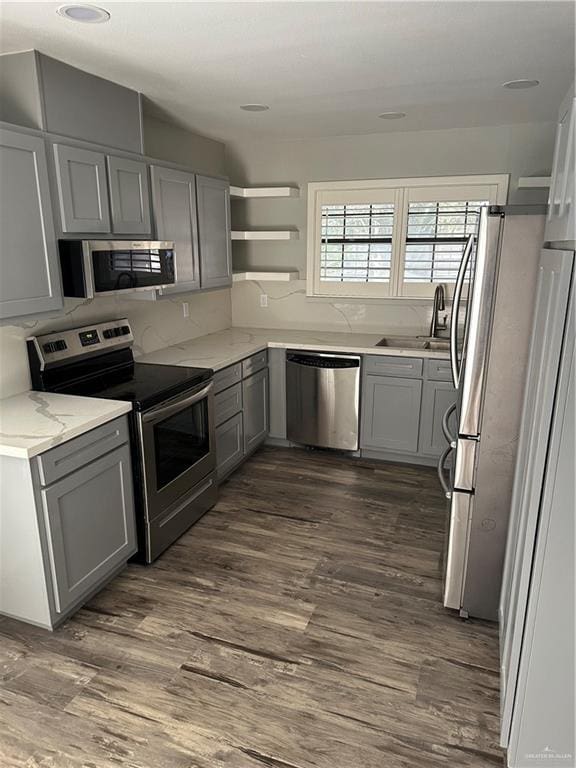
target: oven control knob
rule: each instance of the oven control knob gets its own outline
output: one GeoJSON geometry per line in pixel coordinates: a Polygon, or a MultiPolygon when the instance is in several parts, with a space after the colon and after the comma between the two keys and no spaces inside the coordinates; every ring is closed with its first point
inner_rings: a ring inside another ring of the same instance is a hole
{"type": "Polygon", "coordinates": [[[114,332],[115,329],[105,329],[103,332],[103,337],[106,339],[112,338],[115,335],[114,332]]]}

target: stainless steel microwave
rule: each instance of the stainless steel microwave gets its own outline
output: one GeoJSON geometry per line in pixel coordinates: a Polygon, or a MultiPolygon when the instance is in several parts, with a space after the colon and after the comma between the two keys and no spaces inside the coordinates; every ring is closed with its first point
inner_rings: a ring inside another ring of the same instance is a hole
{"type": "Polygon", "coordinates": [[[92,298],[96,296],[122,292],[147,290],[174,284],[175,276],[174,243],[169,241],[91,240],[59,240],[59,251],[64,297],[92,298]]]}

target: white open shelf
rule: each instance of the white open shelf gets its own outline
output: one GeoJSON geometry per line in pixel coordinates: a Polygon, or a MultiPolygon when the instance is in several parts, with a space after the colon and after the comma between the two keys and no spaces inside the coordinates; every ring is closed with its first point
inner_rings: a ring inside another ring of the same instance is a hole
{"type": "Polygon", "coordinates": [[[294,198],[299,197],[300,191],[298,187],[292,187],[288,186],[280,187],[240,187],[230,185],[230,193],[231,197],[240,198],[294,198]]]}
{"type": "Polygon", "coordinates": [[[538,177],[534,176],[535,177],[520,177],[518,181],[518,188],[549,188],[551,183],[551,177],[547,176],[542,176],[538,177]]]}
{"type": "Polygon", "coordinates": [[[238,241],[246,241],[295,240],[299,239],[299,232],[296,230],[277,230],[273,231],[257,230],[233,230],[231,233],[231,239],[238,241]]]}
{"type": "Polygon", "coordinates": [[[268,281],[287,282],[299,279],[299,271],[295,270],[291,271],[241,271],[233,273],[233,282],[250,281],[268,281]]]}

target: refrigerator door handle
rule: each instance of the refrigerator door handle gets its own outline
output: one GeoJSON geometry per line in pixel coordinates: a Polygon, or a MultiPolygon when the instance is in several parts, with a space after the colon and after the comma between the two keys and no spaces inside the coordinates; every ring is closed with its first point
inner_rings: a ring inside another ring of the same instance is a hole
{"type": "Polygon", "coordinates": [[[440,458],[437,467],[437,471],[439,480],[444,494],[447,499],[451,499],[452,495],[452,492],[448,483],[445,478],[444,471],[444,466],[447,459],[453,449],[452,445],[449,445],[443,453],[440,458]]]}
{"type": "Polygon", "coordinates": [[[450,356],[452,376],[454,387],[458,388],[460,373],[460,365],[458,359],[458,320],[462,293],[466,271],[469,263],[473,248],[474,240],[474,235],[470,235],[467,241],[460,264],[454,291],[452,305],[450,331],[450,356]]]}
{"type": "Polygon", "coordinates": [[[445,607],[460,610],[462,606],[462,598],[465,579],[468,548],[469,530],[473,496],[467,493],[453,492],[451,500],[448,545],[446,556],[443,603],[445,607]]]}
{"type": "Polygon", "coordinates": [[[443,433],[447,441],[451,446],[451,447],[455,447],[456,436],[452,435],[449,428],[449,421],[450,417],[457,407],[457,403],[456,402],[449,406],[442,419],[442,427],[443,433]]]}

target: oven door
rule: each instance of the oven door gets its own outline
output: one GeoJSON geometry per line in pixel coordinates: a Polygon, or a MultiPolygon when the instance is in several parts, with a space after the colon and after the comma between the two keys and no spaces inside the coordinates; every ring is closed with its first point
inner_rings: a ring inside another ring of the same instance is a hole
{"type": "Polygon", "coordinates": [[[152,520],[180,497],[185,494],[215,468],[215,439],[213,395],[213,383],[209,382],[137,416],[144,470],[145,504],[148,521],[152,520]]]}

